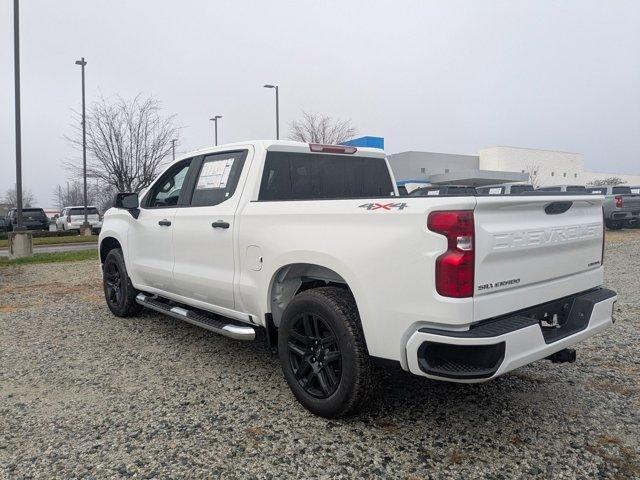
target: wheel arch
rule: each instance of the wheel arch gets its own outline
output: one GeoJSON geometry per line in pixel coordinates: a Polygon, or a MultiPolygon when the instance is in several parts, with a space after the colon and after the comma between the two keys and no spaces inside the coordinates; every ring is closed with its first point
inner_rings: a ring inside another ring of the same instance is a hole
{"type": "Polygon", "coordinates": [[[100,260],[101,264],[103,264],[109,252],[114,249],[122,249],[122,245],[117,238],[110,236],[108,236],[101,239],[99,248],[100,260]]]}
{"type": "Polygon", "coordinates": [[[267,300],[271,316],[275,327],[279,326],[284,311],[289,302],[299,293],[310,288],[327,285],[334,285],[342,287],[351,292],[358,308],[357,298],[345,276],[333,269],[319,264],[311,263],[290,263],[279,268],[273,274],[269,284],[267,300]]]}

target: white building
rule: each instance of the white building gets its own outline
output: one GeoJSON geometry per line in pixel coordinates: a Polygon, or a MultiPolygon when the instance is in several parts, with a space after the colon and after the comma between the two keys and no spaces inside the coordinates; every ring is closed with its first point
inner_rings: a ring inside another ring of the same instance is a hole
{"type": "Polygon", "coordinates": [[[610,177],[618,177],[630,185],[640,185],[640,175],[602,172],[593,172],[585,170],[583,154],[577,153],[501,146],[480,149],[479,154],[479,168],[490,170],[519,171],[528,174],[534,183],[538,186],[565,184],[573,184],[584,185],[594,180],[610,177]]]}
{"type": "Polygon", "coordinates": [[[397,180],[421,180],[436,183],[452,183],[476,185],[514,181],[529,181],[537,186],[568,184],[584,185],[596,179],[611,177],[618,177],[630,185],[640,185],[640,175],[631,175],[627,174],[591,172],[584,169],[584,159],[582,154],[576,153],[502,146],[482,148],[477,155],[459,155],[413,151],[391,154],[388,158],[397,180]]]}

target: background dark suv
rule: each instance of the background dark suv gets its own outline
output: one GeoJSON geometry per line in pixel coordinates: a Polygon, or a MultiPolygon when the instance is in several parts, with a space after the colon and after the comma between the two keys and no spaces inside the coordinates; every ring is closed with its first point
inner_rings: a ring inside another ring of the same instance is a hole
{"type": "MultiPolygon", "coordinates": [[[[31,230],[40,230],[49,231],[49,219],[42,208],[22,208],[23,216],[23,224],[26,229],[31,230]]],[[[6,217],[9,231],[14,230],[17,224],[17,209],[13,208],[8,213],[6,217]]]]}

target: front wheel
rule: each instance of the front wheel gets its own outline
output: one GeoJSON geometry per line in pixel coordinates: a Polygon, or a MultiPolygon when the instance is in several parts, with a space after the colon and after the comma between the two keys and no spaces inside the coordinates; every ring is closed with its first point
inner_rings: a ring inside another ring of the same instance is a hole
{"type": "Polygon", "coordinates": [[[349,291],[335,287],[322,287],[305,291],[295,296],[284,311],[278,334],[279,359],[286,381],[299,402],[309,411],[326,418],[342,417],[357,411],[366,403],[373,390],[373,366],[366,347],[355,302],[349,291]]]}
{"type": "Polygon", "coordinates": [[[103,286],[106,303],[113,314],[120,317],[128,317],[133,316],[139,313],[143,307],[137,303],[135,299],[138,292],[133,286],[127,272],[122,252],[120,249],[112,249],[107,255],[103,267],[103,286]]]}

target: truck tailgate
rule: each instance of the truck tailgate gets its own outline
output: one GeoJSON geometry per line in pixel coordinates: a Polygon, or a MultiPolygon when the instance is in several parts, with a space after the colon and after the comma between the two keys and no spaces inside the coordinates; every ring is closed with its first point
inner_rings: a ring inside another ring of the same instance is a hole
{"type": "Polygon", "coordinates": [[[478,197],[474,214],[475,220],[475,286],[476,320],[500,313],[500,309],[515,310],[547,301],[549,296],[560,296],[578,292],[602,284],[601,259],[603,243],[603,219],[602,206],[603,198],[585,195],[565,196],[526,196],[478,197]]]}

